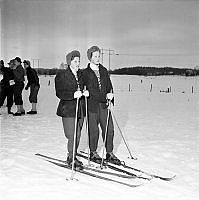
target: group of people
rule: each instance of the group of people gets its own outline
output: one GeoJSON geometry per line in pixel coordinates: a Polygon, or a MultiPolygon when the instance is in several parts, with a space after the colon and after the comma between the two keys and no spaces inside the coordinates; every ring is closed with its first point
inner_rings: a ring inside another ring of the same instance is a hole
{"type": "Polygon", "coordinates": [[[25,114],[25,111],[23,105],[23,98],[22,93],[24,88],[24,86],[27,91],[30,87],[30,91],[29,100],[32,105],[32,109],[26,113],[29,114],[37,114],[37,100],[38,92],[40,87],[39,80],[36,70],[32,68],[29,60],[24,60],[23,63],[24,67],[22,66],[22,62],[20,57],[13,58],[15,59],[10,60],[8,64],[10,66],[6,67],[4,66],[4,62],[2,59],[0,62],[0,74],[1,74],[3,78],[0,82],[0,107],[3,106],[5,100],[7,97],[7,102],[8,114],[12,114],[14,116],[20,116],[25,114]],[[14,114],[11,110],[14,102],[17,108],[17,110],[14,114]],[[25,73],[27,76],[27,84],[25,87],[25,77],[24,79],[25,73]]]}
{"type": "Polygon", "coordinates": [[[60,99],[57,110],[57,115],[62,117],[62,122],[65,135],[68,140],[67,146],[68,150],[67,163],[71,167],[73,163],[75,168],[81,168],[83,164],[77,157],[77,151],[81,135],[81,131],[83,124],[85,115],[87,114],[89,146],[90,152],[89,159],[100,164],[103,160],[97,152],[99,133],[99,124],[102,131],[102,138],[103,138],[106,150],[106,161],[117,164],[121,164],[121,162],[113,153],[113,147],[114,129],[112,117],[109,111],[109,107],[114,100],[113,87],[107,70],[100,62],[100,50],[98,46],[93,46],[87,50],[87,54],[89,62],[85,69],[79,69],[80,63],[80,51],[74,50],[66,55],[67,64],[67,68],[59,71],[55,78],[55,84],[56,96],[60,99]],[[75,143],[75,149],[72,148],[75,143]],[[76,138],[73,137],[75,133],[76,138]]]}

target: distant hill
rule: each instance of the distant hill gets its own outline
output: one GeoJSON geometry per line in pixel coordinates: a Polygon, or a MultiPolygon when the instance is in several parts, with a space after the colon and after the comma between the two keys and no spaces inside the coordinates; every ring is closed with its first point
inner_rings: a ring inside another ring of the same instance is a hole
{"type": "Polygon", "coordinates": [[[110,71],[110,74],[114,74],[129,75],[135,75],[150,76],[154,76],[169,75],[173,75],[190,76],[194,76],[199,75],[199,69],[178,68],[166,67],[161,68],[153,67],[141,67],[137,66],[139,67],[128,67],[124,68],[116,69],[112,71],[110,71]]]}

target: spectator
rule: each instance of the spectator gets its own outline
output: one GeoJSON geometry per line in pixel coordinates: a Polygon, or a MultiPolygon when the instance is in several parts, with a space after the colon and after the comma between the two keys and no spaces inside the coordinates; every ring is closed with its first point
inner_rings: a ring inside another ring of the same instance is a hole
{"type": "Polygon", "coordinates": [[[25,78],[24,79],[25,71],[21,64],[21,58],[17,57],[14,60],[15,64],[13,68],[14,78],[14,100],[15,104],[17,107],[17,112],[12,115],[16,116],[20,116],[25,114],[25,109],[24,111],[23,105],[22,92],[24,88],[24,84],[25,78]]]}
{"type": "Polygon", "coordinates": [[[10,68],[13,63],[12,59],[8,64],[9,64],[9,68],[5,67],[4,64],[3,60],[1,60],[0,63],[0,70],[3,75],[3,78],[0,83],[1,90],[0,91],[0,107],[3,106],[5,100],[7,97],[7,104],[8,114],[14,114],[11,112],[11,108],[13,104],[13,93],[14,75],[12,69],[10,68]]]}
{"type": "Polygon", "coordinates": [[[26,113],[29,114],[37,114],[37,99],[38,93],[40,86],[39,82],[39,78],[35,69],[31,68],[30,61],[26,60],[23,61],[24,65],[24,69],[25,67],[28,82],[26,86],[25,87],[26,91],[27,90],[30,88],[29,102],[32,104],[32,109],[26,113]]]}

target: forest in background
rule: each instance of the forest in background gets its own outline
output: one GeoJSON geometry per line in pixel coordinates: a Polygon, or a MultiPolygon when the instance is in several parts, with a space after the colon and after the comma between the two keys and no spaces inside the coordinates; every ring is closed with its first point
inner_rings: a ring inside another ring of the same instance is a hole
{"type": "MultiPolygon", "coordinates": [[[[113,70],[110,70],[109,72],[110,74],[125,75],[131,75],[150,76],[155,76],[170,75],[189,76],[195,76],[199,75],[199,68],[198,66],[193,69],[186,68],[182,68],[164,67],[160,68],[154,67],[147,67],[137,66],[135,67],[126,67],[113,70]]],[[[39,68],[35,68],[35,69],[39,75],[56,75],[57,72],[64,69],[56,68],[49,69],[39,68]]]]}

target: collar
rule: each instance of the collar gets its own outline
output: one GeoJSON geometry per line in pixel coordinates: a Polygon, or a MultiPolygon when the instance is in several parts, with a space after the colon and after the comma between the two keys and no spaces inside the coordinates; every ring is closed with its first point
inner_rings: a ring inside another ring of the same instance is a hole
{"type": "Polygon", "coordinates": [[[71,67],[69,66],[70,69],[75,76],[76,78],[77,76],[77,71],[76,71],[71,67]]]}
{"type": "Polygon", "coordinates": [[[30,70],[31,68],[29,65],[26,69],[26,70],[30,70]]]}
{"type": "Polygon", "coordinates": [[[97,71],[95,70],[99,71],[99,65],[96,65],[90,62],[90,67],[93,71],[97,71]]]}

